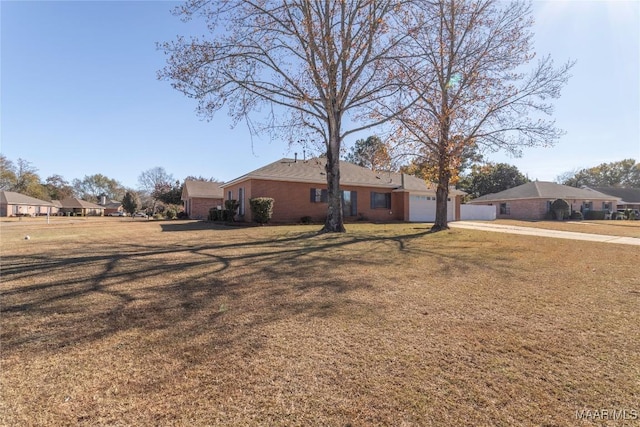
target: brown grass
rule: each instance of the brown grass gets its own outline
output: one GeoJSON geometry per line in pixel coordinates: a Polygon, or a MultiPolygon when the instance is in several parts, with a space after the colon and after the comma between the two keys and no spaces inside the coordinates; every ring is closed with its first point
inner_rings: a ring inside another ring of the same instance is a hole
{"type": "Polygon", "coordinates": [[[492,221],[493,223],[554,230],[588,233],[592,234],[609,235],[624,237],[631,237],[640,238],[640,221],[620,220],[592,221],[594,220],[576,221],[531,221],[509,220],[499,219],[501,220],[492,221]]]}
{"type": "Polygon", "coordinates": [[[159,425],[502,426],[633,425],[638,420],[576,420],[576,411],[608,409],[639,411],[640,393],[640,251],[631,247],[459,230],[427,235],[425,226],[411,224],[381,225],[353,224],[345,235],[316,235],[317,226],[239,228],[180,221],[167,222],[117,221],[0,224],[2,257],[2,329],[0,425],[159,425]]]}

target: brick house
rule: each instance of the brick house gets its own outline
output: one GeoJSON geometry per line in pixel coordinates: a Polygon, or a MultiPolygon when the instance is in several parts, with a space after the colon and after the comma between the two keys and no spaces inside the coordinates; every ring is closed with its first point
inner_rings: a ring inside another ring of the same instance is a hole
{"type": "Polygon", "coordinates": [[[571,211],[579,211],[584,214],[588,211],[602,211],[609,212],[614,211],[618,202],[618,198],[595,191],[567,186],[551,182],[534,181],[500,192],[479,197],[468,202],[467,204],[495,206],[497,219],[506,219],[539,220],[548,219],[552,202],[558,199],[564,199],[569,204],[571,211]]]}
{"type": "Polygon", "coordinates": [[[223,207],[223,191],[218,182],[187,180],[184,184],[182,192],[181,199],[183,201],[185,213],[192,219],[207,219],[210,208],[223,207]]]}
{"type": "Polygon", "coordinates": [[[34,198],[20,193],[8,191],[0,191],[0,217],[21,216],[34,216],[52,214],[57,213],[57,208],[50,202],[34,198]]]}
{"type": "Polygon", "coordinates": [[[122,203],[118,201],[114,200],[108,200],[104,194],[99,197],[100,200],[98,204],[104,208],[104,216],[114,213],[118,213],[120,212],[124,213],[124,209],[122,203]]]}
{"type": "Polygon", "coordinates": [[[103,206],[74,197],[69,197],[59,201],[60,205],[58,215],[76,216],[104,216],[104,206],[103,206]]]}
{"type": "Polygon", "coordinates": [[[605,187],[583,187],[583,188],[599,192],[619,199],[616,209],[621,210],[627,209],[640,210],[640,188],[605,187]]]}
{"type": "MultiPolygon", "coordinates": [[[[326,161],[323,157],[306,160],[289,159],[285,158],[243,175],[222,185],[225,200],[238,200],[239,204],[238,220],[251,222],[252,218],[249,203],[250,198],[269,197],[274,199],[272,222],[281,223],[296,223],[305,218],[315,222],[324,222],[327,212],[327,187],[325,167],[326,161]]],[[[435,220],[435,187],[414,176],[398,173],[374,171],[346,162],[340,161],[341,188],[345,221],[365,220],[379,222],[396,221],[429,222],[435,220]]],[[[453,221],[459,219],[461,198],[465,193],[451,188],[448,209],[449,220],[453,221]]]]}

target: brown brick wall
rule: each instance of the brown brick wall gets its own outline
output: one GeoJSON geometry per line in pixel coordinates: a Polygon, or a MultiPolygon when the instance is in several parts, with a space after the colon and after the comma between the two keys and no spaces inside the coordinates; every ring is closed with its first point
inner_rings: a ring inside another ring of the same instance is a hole
{"type": "Polygon", "coordinates": [[[208,217],[209,209],[223,204],[222,199],[204,198],[191,198],[187,201],[189,202],[185,201],[185,206],[187,203],[189,204],[187,212],[190,219],[195,219],[206,220],[208,217]]]}
{"type": "MultiPolygon", "coordinates": [[[[238,199],[238,191],[242,186],[245,190],[245,216],[241,219],[248,222],[252,221],[249,203],[249,198],[262,197],[270,197],[274,199],[272,222],[289,223],[299,222],[302,217],[308,216],[317,222],[323,222],[326,217],[327,209],[327,203],[312,203],[310,199],[310,188],[326,188],[326,185],[264,180],[250,180],[224,188],[225,201],[228,197],[228,192],[232,191],[233,199],[238,199]]],[[[342,186],[343,191],[357,191],[357,217],[346,217],[345,221],[357,220],[361,216],[371,221],[395,221],[404,219],[405,205],[402,193],[392,193],[392,209],[370,209],[370,195],[371,191],[384,192],[391,192],[391,188],[384,190],[368,187],[342,186]]]]}

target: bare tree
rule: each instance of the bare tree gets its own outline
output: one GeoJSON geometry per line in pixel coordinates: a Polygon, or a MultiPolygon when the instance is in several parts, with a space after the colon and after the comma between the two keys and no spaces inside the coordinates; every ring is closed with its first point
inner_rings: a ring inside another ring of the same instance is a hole
{"type": "Polygon", "coordinates": [[[475,145],[491,150],[506,150],[517,155],[524,146],[551,146],[563,134],[548,117],[554,110],[549,100],[560,97],[561,88],[567,83],[573,62],[568,62],[556,69],[550,56],[541,57],[535,64],[531,30],[533,23],[530,4],[521,2],[506,2],[495,0],[466,1],[462,0],[417,0],[406,29],[413,42],[410,47],[414,61],[405,60],[405,73],[414,75],[406,89],[420,101],[402,114],[398,122],[398,138],[406,142],[410,155],[431,157],[437,180],[437,199],[436,218],[432,231],[447,229],[447,201],[451,177],[456,175],[466,151],[475,145]]]}
{"type": "Polygon", "coordinates": [[[138,178],[139,188],[153,199],[152,214],[155,213],[157,203],[160,199],[162,194],[170,189],[174,181],[173,175],[168,173],[163,167],[154,167],[141,173],[138,178]]]}
{"type": "Polygon", "coordinates": [[[159,78],[170,80],[174,88],[199,101],[198,112],[209,119],[215,111],[227,106],[236,123],[244,118],[253,133],[268,131],[272,137],[283,137],[289,141],[321,139],[326,149],[326,173],[328,189],[328,215],[322,232],[344,232],[340,183],[339,159],[342,140],[346,135],[381,124],[390,118],[374,114],[375,106],[394,102],[399,89],[393,82],[390,62],[395,59],[395,50],[405,35],[394,30],[401,9],[401,2],[390,0],[261,0],[192,0],[176,11],[188,20],[196,14],[206,20],[210,34],[210,39],[193,38],[189,40],[182,38],[161,45],[168,57],[168,65],[159,72],[159,78]],[[270,108],[263,123],[253,123],[248,116],[265,104],[270,108]],[[344,126],[348,118],[357,125],[344,126]]]}

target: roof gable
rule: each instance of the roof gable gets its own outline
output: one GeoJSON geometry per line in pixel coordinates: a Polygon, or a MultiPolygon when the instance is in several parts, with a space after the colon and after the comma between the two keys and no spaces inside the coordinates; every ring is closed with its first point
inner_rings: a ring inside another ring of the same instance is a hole
{"type": "Polygon", "coordinates": [[[220,183],[218,182],[187,180],[184,184],[181,199],[185,200],[188,198],[217,198],[222,199],[224,193],[220,183]]]}
{"type": "Polygon", "coordinates": [[[101,210],[105,208],[103,206],[74,197],[69,197],[60,201],[62,208],[71,208],[94,209],[99,209],[101,210]]]}
{"type": "Polygon", "coordinates": [[[45,201],[25,195],[20,193],[8,191],[0,191],[0,202],[13,205],[20,205],[43,206],[53,206],[52,202],[45,201]]]}

